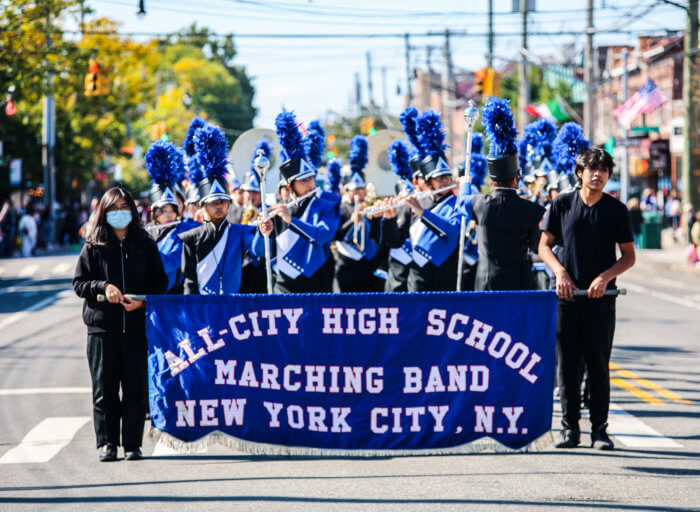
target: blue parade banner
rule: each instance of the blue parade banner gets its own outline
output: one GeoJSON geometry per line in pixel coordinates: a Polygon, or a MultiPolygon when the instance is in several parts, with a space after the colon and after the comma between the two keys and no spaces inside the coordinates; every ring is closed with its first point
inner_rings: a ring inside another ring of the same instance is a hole
{"type": "Polygon", "coordinates": [[[528,292],[186,296],[147,296],[147,322],[150,410],[154,428],[184,443],[195,442],[216,431],[233,437],[243,447],[259,453],[282,453],[278,447],[295,447],[315,450],[406,453],[446,449],[489,437],[512,449],[522,448],[549,431],[551,426],[554,374],[556,295],[552,292],[528,292]]]}

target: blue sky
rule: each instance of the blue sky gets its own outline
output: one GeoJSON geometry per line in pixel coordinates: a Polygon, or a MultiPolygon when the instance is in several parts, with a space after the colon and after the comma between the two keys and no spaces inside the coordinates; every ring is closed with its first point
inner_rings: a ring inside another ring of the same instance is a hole
{"type": "MultiPolygon", "coordinates": [[[[121,21],[123,32],[169,33],[195,23],[218,33],[251,34],[392,34],[454,31],[472,34],[468,37],[452,37],[451,42],[455,69],[473,70],[485,65],[487,18],[487,0],[435,0],[431,2],[399,0],[206,0],[195,2],[178,2],[166,0],[145,0],[147,15],[141,19],[136,16],[137,0],[87,0],[97,15],[121,21]]],[[[397,115],[403,107],[403,98],[397,94],[397,83],[405,93],[405,69],[404,40],[398,38],[304,39],[238,38],[234,40],[238,49],[237,63],[245,66],[256,87],[257,127],[272,128],[275,115],[284,107],[295,110],[299,119],[305,123],[323,116],[327,111],[346,112],[353,92],[355,72],[360,74],[363,99],[367,98],[366,51],[372,55],[374,101],[381,106],[383,101],[381,68],[385,68],[388,112],[397,115]]],[[[530,15],[529,30],[533,32],[576,32],[575,35],[546,35],[530,37],[529,48],[536,56],[559,55],[561,45],[572,44],[581,49],[585,40],[585,0],[565,2],[553,0],[537,0],[537,11],[530,15]]],[[[595,0],[597,28],[658,32],[663,29],[684,29],[684,11],[655,0],[595,0]]],[[[519,15],[510,13],[513,0],[494,0],[496,40],[494,54],[499,58],[513,59],[518,57],[520,22],[519,15]]],[[[442,37],[411,37],[412,66],[424,67],[428,44],[436,48],[432,53],[433,70],[440,70],[442,37]]],[[[596,34],[596,45],[634,43],[637,34],[596,34]]]]}

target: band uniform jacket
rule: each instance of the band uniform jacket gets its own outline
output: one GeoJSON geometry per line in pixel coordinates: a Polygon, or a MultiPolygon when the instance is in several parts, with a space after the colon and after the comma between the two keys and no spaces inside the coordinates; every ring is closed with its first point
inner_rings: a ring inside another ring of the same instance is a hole
{"type": "Polygon", "coordinates": [[[335,275],[341,292],[364,292],[381,291],[375,274],[378,264],[377,254],[381,219],[368,219],[363,216],[362,220],[363,224],[358,224],[358,243],[354,244],[355,234],[355,225],[351,219],[354,212],[354,202],[344,201],[340,205],[340,225],[336,234],[336,262],[335,275]]]}
{"type": "Polygon", "coordinates": [[[408,291],[423,291],[454,290],[456,279],[458,241],[460,229],[460,215],[456,209],[456,198],[452,193],[448,193],[425,205],[423,215],[419,217],[411,211],[403,211],[401,219],[385,219],[382,224],[382,238],[391,248],[401,248],[408,237],[411,244],[411,256],[408,291]]]}
{"type": "MultiPolygon", "coordinates": [[[[313,195],[298,204],[290,206],[289,211],[292,217],[291,223],[287,224],[280,216],[273,217],[273,236],[271,236],[271,249],[276,256],[276,266],[275,289],[280,292],[305,293],[327,292],[328,280],[327,270],[330,256],[329,244],[333,240],[339,224],[339,217],[337,213],[337,206],[313,195]]],[[[264,257],[264,237],[257,230],[252,246],[252,251],[255,256],[264,257]]]]}
{"type": "Polygon", "coordinates": [[[477,222],[478,260],[475,289],[480,291],[489,290],[528,290],[537,288],[531,268],[530,251],[536,252],[540,234],[539,223],[546,209],[535,203],[518,197],[516,189],[500,188],[488,195],[480,195],[472,196],[469,204],[473,218],[477,222]]]}
{"type": "Polygon", "coordinates": [[[182,271],[184,278],[184,294],[233,294],[239,292],[241,280],[241,270],[243,255],[251,246],[255,230],[254,226],[246,226],[238,224],[231,224],[225,220],[217,228],[213,222],[206,222],[202,225],[185,233],[179,235],[183,243],[182,266],[182,271]]]}

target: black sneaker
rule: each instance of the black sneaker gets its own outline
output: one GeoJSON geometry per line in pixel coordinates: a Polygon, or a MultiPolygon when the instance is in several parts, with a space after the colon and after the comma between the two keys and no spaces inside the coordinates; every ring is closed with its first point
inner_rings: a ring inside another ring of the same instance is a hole
{"type": "Polygon", "coordinates": [[[591,447],[598,450],[614,450],[614,444],[606,432],[607,424],[602,425],[593,429],[591,433],[591,447]]]}
{"type": "Polygon", "coordinates": [[[111,444],[106,444],[101,447],[99,453],[99,460],[102,462],[109,462],[117,460],[117,449],[115,445],[111,444]]]}
{"type": "Polygon", "coordinates": [[[577,447],[580,443],[580,431],[571,429],[563,429],[559,434],[558,438],[555,444],[555,448],[561,448],[565,449],[577,447]]]}
{"type": "Polygon", "coordinates": [[[140,448],[137,448],[134,450],[125,451],[125,460],[130,461],[140,460],[143,458],[142,453],[140,448]]]}

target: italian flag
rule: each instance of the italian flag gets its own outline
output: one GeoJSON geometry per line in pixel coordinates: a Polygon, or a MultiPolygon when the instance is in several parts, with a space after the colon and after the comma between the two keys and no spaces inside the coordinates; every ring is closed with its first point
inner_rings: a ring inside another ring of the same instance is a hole
{"type": "Polygon", "coordinates": [[[527,105],[526,109],[529,114],[535,117],[542,117],[554,122],[559,123],[565,122],[571,118],[567,112],[562,102],[559,98],[554,98],[547,102],[537,105],[527,105]]]}

